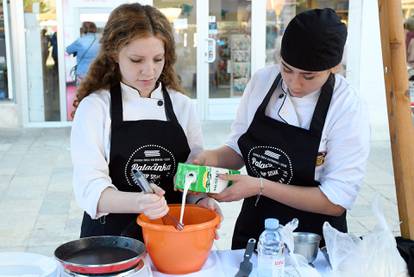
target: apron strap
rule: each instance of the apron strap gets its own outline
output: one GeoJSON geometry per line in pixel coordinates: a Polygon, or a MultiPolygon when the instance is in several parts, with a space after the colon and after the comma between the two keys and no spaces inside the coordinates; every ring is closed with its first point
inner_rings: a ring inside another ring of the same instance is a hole
{"type": "MultiPolygon", "coordinates": [[[[322,86],[320,95],[313,114],[311,123],[309,131],[314,135],[319,138],[322,136],[322,132],[324,125],[327,113],[328,112],[335,84],[335,76],[331,73],[324,85],[322,86]]],[[[257,115],[265,117],[265,111],[268,104],[272,95],[276,89],[281,79],[281,74],[279,73],[256,112],[255,116],[257,115]]]]}
{"type": "Polygon", "coordinates": [[[113,127],[122,123],[123,119],[123,114],[122,97],[120,83],[118,82],[117,84],[113,85],[110,89],[111,103],[110,107],[111,123],[112,127],[113,127]]]}
{"type": "Polygon", "coordinates": [[[163,99],[164,97],[165,107],[166,117],[168,121],[177,122],[179,122],[178,121],[174,112],[172,102],[168,92],[164,84],[160,84],[162,85],[163,99]]]}
{"type": "Polygon", "coordinates": [[[312,120],[310,126],[310,132],[314,135],[320,138],[322,136],[322,132],[327,114],[328,112],[335,84],[335,76],[331,73],[324,85],[322,86],[320,95],[312,117],[312,120]]]}
{"type": "Polygon", "coordinates": [[[259,113],[259,115],[265,116],[265,111],[267,106],[269,102],[271,97],[276,89],[281,79],[281,74],[279,73],[273,83],[266,95],[256,112],[256,114],[259,113]]]}

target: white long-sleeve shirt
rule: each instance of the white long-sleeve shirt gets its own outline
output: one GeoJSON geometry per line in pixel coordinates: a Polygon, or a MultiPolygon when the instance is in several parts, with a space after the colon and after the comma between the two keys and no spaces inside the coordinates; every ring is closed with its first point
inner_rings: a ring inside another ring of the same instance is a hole
{"type": "MultiPolygon", "coordinates": [[[[89,95],[82,100],[76,112],[71,133],[71,152],[73,167],[73,182],[75,197],[79,205],[94,219],[98,218],[105,214],[97,214],[97,207],[99,199],[103,190],[109,187],[115,188],[109,175],[109,169],[108,165],[110,154],[111,132],[110,101],[110,92],[106,90],[100,90],[89,95]]],[[[141,97],[136,90],[121,83],[123,110],[123,120],[127,121],[149,119],[166,121],[165,105],[160,106],[156,103],[163,98],[161,86],[153,91],[150,98],[141,97]]],[[[176,91],[169,89],[168,91],[172,102],[174,112],[185,133],[191,151],[188,160],[192,159],[203,150],[203,141],[201,127],[194,105],[190,98],[176,91]]]]}
{"type": "MultiPolygon", "coordinates": [[[[369,150],[370,130],[367,109],[362,101],[341,75],[336,74],[334,91],[325,123],[319,148],[319,152],[326,152],[325,162],[315,168],[315,179],[321,183],[320,188],[330,201],[347,209],[352,207],[363,181],[369,150]]],[[[232,125],[232,130],[226,144],[241,155],[237,142],[240,136],[246,132],[252,121],[256,111],[263,100],[279,72],[279,66],[273,65],[259,70],[253,77],[246,88],[239,106],[236,119],[232,125]]],[[[300,98],[291,96],[287,93],[279,99],[280,94],[288,91],[285,83],[281,82],[269,101],[265,114],[274,119],[305,129],[309,129],[312,116],[321,91],[316,91],[300,98]]]]}

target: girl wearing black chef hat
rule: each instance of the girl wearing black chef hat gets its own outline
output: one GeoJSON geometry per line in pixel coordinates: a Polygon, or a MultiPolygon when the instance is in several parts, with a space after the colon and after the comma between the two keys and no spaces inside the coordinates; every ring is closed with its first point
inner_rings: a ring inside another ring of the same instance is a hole
{"type": "MultiPolygon", "coordinates": [[[[190,98],[182,94],[174,66],[176,60],[174,38],[170,23],[164,15],[154,7],[134,3],[121,5],[112,12],[103,31],[100,52],[90,68],[86,77],[81,83],[78,93],[79,105],[76,111],[71,134],[71,151],[74,170],[73,179],[75,196],[78,203],[85,211],[81,229],[81,237],[100,235],[125,235],[140,238],[140,231],[130,227],[138,227],[135,222],[138,213],[143,213],[153,219],[164,216],[168,211],[167,203],[180,203],[182,193],[173,190],[173,179],[179,162],[185,162],[202,150],[202,138],[201,129],[195,109],[190,98]],[[155,194],[145,194],[140,191],[133,176],[138,170],[142,171],[148,181],[154,184],[155,194]]],[[[211,199],[198,201],[199,205],[217,209],[215,201],[211,199]]]]}
{"type": "Polygon", "coordinates": [[[366,111],[361,101],[343,77],[335,73],[341,61],[347,34],[346,26],[332,9],[314,9],[298,14],[288,25],[282,39],[281,52],[281,64],[267,67],[256,72],[245,89],[231,133],[226,145],[216,149],[202,152],[194,161],[196,163],[238,169],[245,165],[249,176],[222,176],[222,178],[234,181],[233,185],[221,193],[212,197],[219,201],[231,201],[244,200],[234,231],[232,249],[244,248],[249,238],[253,237],[257,239],[264,227],[264,218],[273,217],[278,219],[282,225],[295,218],[299,219],[298,231],[306,231],[322,234],[322,225],[326,221],[339,230],[347,232],[346,212],[353,204],[363,180],[369,149],[369,126],[366,111]]]}

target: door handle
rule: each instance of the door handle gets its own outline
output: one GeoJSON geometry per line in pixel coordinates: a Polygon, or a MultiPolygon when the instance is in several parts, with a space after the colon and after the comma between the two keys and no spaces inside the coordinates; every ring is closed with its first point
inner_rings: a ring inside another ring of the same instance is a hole
{"type": "Polygon", "coordinates": [[[216,57],[216,40],[211,38],[208,38],[207,41],[207,53],[205,54],[207,63],[211,63],[215,61],[216,57]]]}

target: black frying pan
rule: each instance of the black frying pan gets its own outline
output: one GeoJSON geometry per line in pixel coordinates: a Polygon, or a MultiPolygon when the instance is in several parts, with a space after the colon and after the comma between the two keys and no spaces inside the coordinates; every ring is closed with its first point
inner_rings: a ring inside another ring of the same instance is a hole
{"type": "Polygon", "coordinates": [[[143,243],[132,238],[119,236],[95,236],[72,241],[66,243],[60,246],[55,250],[54,254],[56,258],[63,266],[67,270],[74,273],[93,274],[107,274],[125,271],[138,265],[145,253],[145,247],[143,243]]]}

